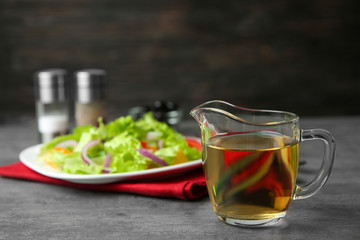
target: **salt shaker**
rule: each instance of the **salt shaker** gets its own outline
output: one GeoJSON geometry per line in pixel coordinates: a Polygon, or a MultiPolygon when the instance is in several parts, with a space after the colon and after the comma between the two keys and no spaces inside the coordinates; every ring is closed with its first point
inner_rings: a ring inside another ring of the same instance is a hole
{"type": "Polygon", "coordinates": [[[45,69],[34,74],[34,83],[36,103],[36,112],[38,129],[39,139],[41,143],[47,142],[57,136],[66,134],[69,129],[69,118],[70,120],[69,111],[68,77],[67,71],[63,69],[45,69]]]}
{"type": "Polygon", "coordinates": [[[106,115],[105,106],[105,100],[106,78],[106,72],[101,69],[86,69],[75,72],[75,76],[76,91],[75,96],[75,118],[77,126],[86,125],[92,125],[97,126],[99,117],[101,117],[105,120],[106,115]]]}

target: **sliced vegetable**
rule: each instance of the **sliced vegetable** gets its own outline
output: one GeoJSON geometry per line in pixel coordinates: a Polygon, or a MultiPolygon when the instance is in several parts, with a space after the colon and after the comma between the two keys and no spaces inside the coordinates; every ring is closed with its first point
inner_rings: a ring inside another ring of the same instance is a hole
{"type": "Polygon", "coordinates": [[[174,166],[175,164],[179,164],[188,162],[188,159],[184,153],[179,149],[177,152],[176,156],[174,160],[174,164],[173,162],[174,166]]]}
{"type": "Polygon", "coordinates": [[[153,153],[158,150],[158,147],[155,145],[150,145],[146,142],[144,141],[140,141],[141,144],[143,148],[147,149],[148,150],[153,153]]]}
{"type": "Polygon", "coordinates": [[[49,151],[50,154],[53,154],[55,152],[60,152],[66,154],[70,153],[71,152],[67,149],[63,147],[56,147],[49,151]]]}
{"type": "Polygon", "coordinates": [[[57,143],[55,147],[76,147],[77,143],[77,141],[75,140],[69,139],[71,140],[67,140],[60,142],[58,144],[57,143]]]}
{"type": "Polygon", "coordinates": [[[163,148],[163,141],[161,138],[158,142],[158,148],[160,148],[158,149],[163,148]]]}
{"type": "Polygon", "coordinates": [[[168,166],[168,164],[162,159],[149,152],[148,150],[144,148],[137,149],[137,151],[142,155],[146,157],[159,164],[160,165],[164,166],[168,166]]]}
{"type": "Polygon", "coordinates": [[[146,138],[147,141],[155,141],[161,138],[162,134],[161,132],[157,131],[151,131],[147,133],[146,138]]]}
{"type": "Polygon", "coordinates": [[[96,163],[95,163],[87,156],[87,152],[89,148],[95,146],[99,144],[99,140],[93,140],[89,142],[84,146],[83,150],[82,148],[81,156],[82,160],[89,165],[96,165],[96,163]]]}
{"type": "Polygon", "coordinates": [[[105,173],[110,173],[111,171],[111,169],[109,167],[111,163],[112,159],[112,157],[108,152],[107,154],[103,164],[103,168],[102,172],[105,173]]]}
{"type": "Polygon", "coordinates": [[[188,146],[196,149],[199,151],[201,151],[201,143],[197,138],[193,138],[189,137],[185,139],[187,140],[186,141],[188,145],[188,146]]]}

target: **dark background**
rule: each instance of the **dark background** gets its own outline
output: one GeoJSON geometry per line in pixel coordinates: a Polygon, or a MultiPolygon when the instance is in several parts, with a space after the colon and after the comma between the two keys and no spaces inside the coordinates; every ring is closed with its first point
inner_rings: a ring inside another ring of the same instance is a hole
{"type": "Polygon", "coordinates": [[[130,107],[148,103],[158,99],[177,101],[186,114],[193,107],[210,99],[221,99],[244,107],[293,111],[301,115],[359,115],[360,111],[358,96],[360,91],[359,71],[360,37],[360,2],[356,0],[318,0],[310,1],[296,0],[292,1],[282,0],[266,1],[256,0],[246,1],[230,0],[226,1],[196,0],[65,0],[60,1],[38,0],[0,0],[0,116],[19,113],[34,114],[34,102],[32,76],[34,72],[46,68],[65,68],[71,71],[93,67],[105,69],[109,75],[108,107],[110,112],[120,115],[125,114],[130,107]]]}

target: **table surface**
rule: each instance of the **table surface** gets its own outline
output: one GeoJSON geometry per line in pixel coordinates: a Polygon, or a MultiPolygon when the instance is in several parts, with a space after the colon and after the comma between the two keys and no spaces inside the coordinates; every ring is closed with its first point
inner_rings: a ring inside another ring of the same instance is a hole
{"type": "MultiPolygon", "coordinates": [[[[301,118],[301,129],[320,128],[328,129],[334,136],[337,144],[336,158],[330,178],[322,190],[309,199],[293,201],[284,220],[278,226],[259,228],[243,228],[231,226],[222,222],[215,216],[207,196],[194,201],[150,197],[128,194],[82,190],[48,184],[0,177],[0,239],[171,239],[273,239],[360,239],[360,166],[359,162],[360,148],[360,117],[339,117],[301,118]]],[[[3,121],[0,125],[0,165],[5,165],[18,161],[18,155],[21,150],[37,143],[36,125],[31,117],[23,117],[11,122],[3,121]]],[[[307,163],[300,165],[298,177],[299,184],[305,184],[313,178],[320,164],[323,151],[322,143],[309,141],[301,144],[300,160],[307,163]]],[[[195,122],[185,122],[179,129],[186,133],[199,133],[195,122]]]]}

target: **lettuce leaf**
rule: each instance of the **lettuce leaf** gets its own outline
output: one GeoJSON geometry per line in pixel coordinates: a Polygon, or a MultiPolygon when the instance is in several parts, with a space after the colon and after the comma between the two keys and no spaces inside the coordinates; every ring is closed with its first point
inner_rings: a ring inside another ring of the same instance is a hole
{"type": "Polygon", "coordinates": [[[137,171],[147,169],[149,160],[137,152],[136,149],[142,148],[142,146],[139,140],[133,136],[129,135],[127,132],[123,132],[123,133],[113,138],[109,141],[104,144],[104,148],[107,153],[108,151],[113,158],[110,167],[113,172],[126,172],[137,171]]]}
{"type": "Polygon", "coordinates": [[[67,134],[69,135],[65,135],[59,136],[53,139],[47,143],[43,144],[40,150],[42,152],[46,152],[54,148],[58,143],[68,140],[74,140],[78,141],[80,136],[79,134],[67,134]]]}
{"type": "Polygon", "coordinates": [[[111,138],[125,132],[129,135],[137,136],[137,131],[136,133],[135,126],[134,121],[133,121],[131,116],[126,116],[128,117],[121,117],[111,122],[104,126],[107,133],[107,137],[110,138],[111,138]]]}
{"type": "Polygon", "coordinates": [[[100,174],[102,171],[103,167],[100,165],[89,165],[82,161],[81,157],[81,153],[77,152],[73,152],[68,154],[67,154],[64,159],[63,170],[64,172],[72,174],[100,174]]]}
{"type": "Polygon", "coordinates": [[[179,146],[171,146],[173,147],[162,148],[156,151],[154,154],[158,157],[164,160],[168,165],[172,165],[179,149],[179,146]]]}

